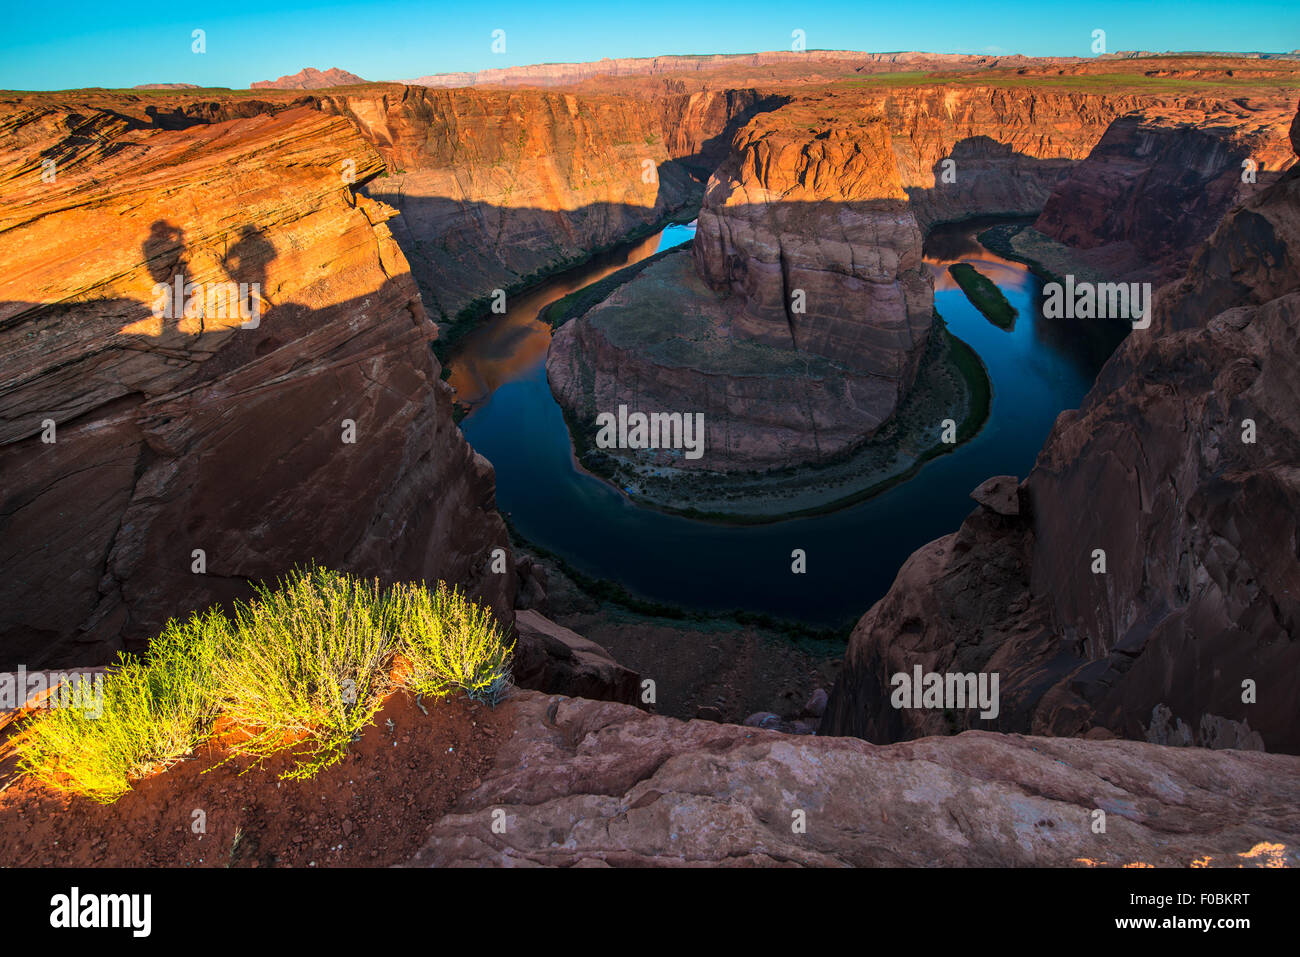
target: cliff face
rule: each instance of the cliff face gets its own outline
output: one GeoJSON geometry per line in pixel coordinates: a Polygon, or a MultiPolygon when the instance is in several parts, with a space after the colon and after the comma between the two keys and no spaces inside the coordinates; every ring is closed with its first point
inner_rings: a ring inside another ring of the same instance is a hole
{"type": "MultiPolygon", "coordinates": [[[[1078,735],[1096,727],[1127,736],[1170,742],[1300,752],[1300,698],[1291,679],[1300,663],[1300,532],[1296,519],[1300,502],[1300,434],[1293,421],[1300,399],[1297,346],[1300,318],[1300,173],[1293,169],[1230,213],[1196,255],[1185,279],[1160,290],[1152,329],[1134,332],[1107,365],[1079,410],[1062,414],[1027,480],[1007,493],[985,499],[959,531],[913,554],[887,596],[865,615],[853,633],[844,672],[832,695],[822,732],[891,740],[944,731],[951,720],[938,711],[896,710],[889,704],[890,676],[921,664],[925,671],[1000,672],[1003,706],[996,728],[1078,735]]],[[[958,726],[979,726],[961,713],[958,726]]]]}
{"type": "Polygon", "coordinates": [[[299,108],[173,132],[131,128],[123,115],[92,109],[36,108],[4,116],[8,148],[0,157],[0,468],[0,649],[7,664],[101,663],[125,643],[147,640],[169,616],[249,593],[249,584],[312,560],[387,579],[444,579],[462,584],[509,615],[509,575],[488,573],[489,549],[509,543],[495,508],[492,469],[465,442],[452,421],[449,393],[428,345],[435,333],[387,224],[395,211],[355,193],[340,175],[346,161],[354,164],[357,183],[382,171],[383,160],[346,120],[299,108]],[[177,276],[203,289],[197,305],[154,318],[158,284],[172,288],[177,276]],[[56,159],[53,182],[42,182],[42,155],[56,159]]]}
{"type": "Polygon", "coordinates": [[[386,87],[345,95],[321,95],[316,102],[324,110],[349,116],[378,149],[396,174],[369,183],[367,193],[402,211],[394,227],[431,313],[449,320],[483,311],[493,289],[510,290],[528,279],[581,260],[597,249],[616,244],[700,198],[698,179],[717,163],[732,128],[769,102],[751,91],[728,91],[648,97],[550,93],[539,91],[432,90],[415,87],[386,87]]]}
{"type": "Polygon", "coordinates": [[[1246,109],[1235,103],[1147,108],[1125,115],[1111,124],[1095,147],[1056,187],[1035,224],[1036,230],[1081,252],[1082,261],[1113,276],[1162,282],[1177,278],[1186,269],[1191,255],[1231,208],[1269,186],[1295,160],[1284,135],[1289,110],[1265,105],[1246,109]]]}
{"type": "Polygon", "coordinates": [[[1063,175],[1091,152],[1113,120],[1150,100],[1124,93],[1092,94],[998,88],[991,86],[941,87],[930,86],[856,95],[863,107],[883,116],[889,126],[901,180],[923,230],[935,223],[988,214],[1037,214],[1063,175]]]}
{"type": "Polygon", "coordinates": [[[837,94],[822,100],[828,109],[861,105],[884,116],[890,127],[900,176],[920,226],[985,214],[1038,215],[1036,229],[1081,253],[1081,261],[1113,278],[1165,281],[1182,274],[1190,255],[1232,207],[1270,183],[1294,161],[1285,132],[1295,108],[1287,97],[1262,91],[1242,99],[1126,93],[1071,93],[1048,90],[931,86],[878,94],[837,94]],[[1242,183],[1243,160],[1250,158],[1258,167],[1255,184],[1242,183]]]}
{"type": "Polygon", "coordinates": [[[852,123],[816,108],[792,106],[753,120],[733,140],[731,156],[710,179],[694,245],[697,272],[712,288],[743,297],[742,323],[754,340],[829,358],[848,369],[893,381],[901,393],[915,376],[915,361],[928,335],[933,309],[933,291],[921,263],[921,232],[907,204],[883,122],[852,123]]]}

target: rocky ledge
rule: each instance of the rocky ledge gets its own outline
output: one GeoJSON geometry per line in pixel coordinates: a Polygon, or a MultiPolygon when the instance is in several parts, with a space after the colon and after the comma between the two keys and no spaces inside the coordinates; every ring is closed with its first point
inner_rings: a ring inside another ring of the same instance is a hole
{"type": "Polygon", "coordinates": [[[626,705],[520,692],[502,706],[510,731],[478,785],[439,821],[410,866],[1226,866],[1300,865],[1300,758],[1244,752],[1197,752],[1143,743],[1043,738],[975,732],[879,747],[854,738],[795,737],[750,727],[656,717],[626,705]]]}
{"type": "Polygon", "coordinates": [[[303,107],[172,131],[149,128],[114,111],[70,104],[0,110],[5,146],[0,152],[0,500],[0,659],[29,666],[104,663],[125,643],[150,639],[173,614],[250,594],[250,585],[312,560],[388,580],[446,579],[470,589],[509,621],[512,577],[489,572],[491,548],[509,543],[495,505],[492,467],[469,447],[452,420],[450,391],[429,348],[435,334],[405,259],[386,224],[396,211],[353,190],[383,169],[382,159],[346,119],[303,107]],[[159,310],[158,291],[180,282],[188,288],[175,309],[159,310]]]}

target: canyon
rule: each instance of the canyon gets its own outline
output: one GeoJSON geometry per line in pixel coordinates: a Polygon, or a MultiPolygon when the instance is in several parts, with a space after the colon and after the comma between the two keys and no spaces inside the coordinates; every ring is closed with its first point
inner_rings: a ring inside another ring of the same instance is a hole
{"type": "Polygon", "coordinates": [[[711,177],[699,216],[690,265],[679,255],[645,270],[615,295],[556,331],[546,369],[558,400],[575,423],[593,423],[599,412],[628,402],[645,411],[681,407],[705,416],[705,455],[696,461],[676,455],[672,465],[720,470],[782,467],[838,455],[870,436],[890,415],[914,379],[929,333],[934,303],[920,263],[921,235],[889,157],[889,133],[882,122],[854,123],[803,104],[761,114],[735,134],[728,158],[711,177]]]}
{"type": "MultiPolygon", "coordinates": [[[[1300,582],[1296,521],[1298,439],[1289,414],[1300,398],[1294,373],[1300,174],[1294,168],[1231,211],[1193,258],[1184,278],[1159,290],[1152,329],[1132,334],[1106,367],[1080,409],[1062,415],[1029,476],[993,478],[961,530],[924,548],[903,567],[893,590],[858,623],[823,725],[825,733],[850,733],[885,742],[937,732],[942,717],[887,707],[884,675],[918,660],[934,671],[1000,669],[1005,702],[998,728],[1064,735],[1098,733],[1213,746],[1300,751],[1292,674],[1297,662],[1295,589],[1300,582]],[[1108,567],[1098,575],[1095,548],[1105,553],[1108,567]]],[[[1291,146],[1300,149],[1298,120],[1290,125],[1291,146]]]]}
{"type": "MultiPolygon", "coordinates": [[[[982,214],[1038,215],[1030,235],[1069,249],[1078,267],[1092,274],[1161,281],[1186,267],[1192,243],[1207,236],[1228,208],[1275,179],[1294,160],[1284,133],[1292,111],[1289,101],[1268,98],[1263,104],[995,89],[907,89],[880,93],[854,90],[791,91],[791,101],[763,111],[738,130],[705,191],[692,251],[694,275],[678,255],[654,264],[556,331],[546,373],[580,446],[590,446],[598,415],[624,404],[646,411],[685,407],[705,415],[709,452],[697,461],[664,451],[623,457],[642,466],[633,484],[655,485],[664,470],[759,471],[834,462],[862,447],[891,418],[915,381],[931,330],[932,295],[921,265],[921,236],[937,224],[982,214]]],[[[937,438],[944,420],[962,421],[970,400],[927,411],[926,429],[937,438]]]]}
{"type": "Polygon", "coordinates": [[[1295,862],[1297,602],[1300,586],[1296,341],[1300,316],[1300,135],[1291,62],[1267,61],[1248,82],[1209,57],[1184,63],[1206,88],[1152,86],[1150,72],[1108,82],[1119,61],[829,57],[796,61],[771,59],[621,64],[362,87],[269,89],[238,97],[188,90],[0,94],[0,654],[33,667],[104,664],[120,649],[141,650],[169,617],[249,596],[252,586],[312,560],[388,581],[446,579],[488,604],[519,636],[514,733],[483,778],[440,823],[413,863],[1191,864],[1295,862]],[[1010,245],[1038,263],[1160,283],[1153,324],[1120,346],[1078,410],[1061,414],[1032,472],[988,477],[962,527],[917,551],[854,627],[816,737],[650,714],[635,706],[641,676],[545,612],[538,561],[521,559],[496,503],[494,468],[458,430],[440,353],[492,311],[539,281],[675,219],[699,223],[691,249],[667,252],[554,334],[546,372],[558,399],[576,419],[627,401],[706,413],[710,469],[756,470],[843,454],[885,424],[906,396],[937,329],[921,242],[938,224],[990,213],[1035,217],[1010,245]],[[1002,704],[996,720],[889,707],[889,675],[919,665],[929,672],[999,672],[1002,704]],[[261,318],[151,314],[156,284],[256,283],[261,318]],[[1117,822],[1109,844],[1088,830],[1088,815],[1100,806],[1117,822]],[[480,817],[502,806],[519,826],[488,837],[480,817]],[[792,841],[788,816],[797,808],[826,826],[792,841]],[[807,311],[790,311],[792,290],[805,292],[807,311]]]}

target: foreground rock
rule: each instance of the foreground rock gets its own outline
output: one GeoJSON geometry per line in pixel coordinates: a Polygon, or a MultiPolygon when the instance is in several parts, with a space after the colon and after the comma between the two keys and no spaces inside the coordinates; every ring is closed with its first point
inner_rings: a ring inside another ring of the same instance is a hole
{"type": "Polygon", "coordinates": [[[1300,704],[1293,679],[1300,667],[1300,469],[1300,435],[1294,419],[1300,404],[1300,170],[1294,167],[1230,214],[1194,257],[1185,279],[1160,291],[1151,329],[1134,331],[1105,367],[1078,411],[1062,413],[1035,466],[1014,496],[978,494],[982,503],[958,531],[913,553],[888,594],[865,615],[853,633],[844,672],[834,691],[821,731],[886,741],[972,726],[1068,735],[1099,729],[1139,739],[1300,753],[1300,704]],[[891,676],[919,665],[927,672],[999,673],[1002,708],[995,722],[981,726],[971,711],[896,709],[889,703],[891,676]]]}
{"type": "Polygon", "coordinates": [[[340,173],[350,161],[359,183],[383,169],[382,159],[345,119],[302,108],[175,131],[142,128],[117,112],[37,106],[2,116],[7,145],[0,154],[0,458],[0,657],[10,665],[103,664],[122,644],[147,640],[173,615],[250,594],[250,584],[312,561],[387,580],[443,579],[460,584],[509,616],[512,576],[489,573],[490,550],[509,541],[495,508],[493,469],[470,449],[452,420],[450,395],[428,345],[436,333],[387,222],[394,210],[354,193],[340,173]],[[219,296],[190,312],[155,318],[156,284],[172,287],[178,276],[219,296]],[[56,158],[56,180],[43,182],[41,156],[56,158]],[[238,313],[240,302],[260,307],[255,324],[238,313]],[[228,283],[247,283],[247,292],[222,299],[228,283]]]}
{"type": "Polygon", "coordinates": [[[1130,742],[1031,738],[975,732],[878,748],[858,739],[794,737],[755,728],[650,716],[628,706],[522,692],[502,707],[512,730],[480,784],[436,825],[428,842],[410,862],[415,866],[643,866],[647,865],[930,866],[1300,866],[1300,758],[1240,752],[1203,752],[1130,742]],[[1097,810],[1105,812],[1105,833],[1093,833],[1097,810]],[[800,811],[807,831],[793,833],[800,811]]]}

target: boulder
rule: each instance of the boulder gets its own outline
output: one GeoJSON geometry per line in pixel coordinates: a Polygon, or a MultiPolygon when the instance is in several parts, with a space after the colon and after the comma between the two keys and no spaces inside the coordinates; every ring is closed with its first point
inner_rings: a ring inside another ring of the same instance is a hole
{"type": "Polygon", "coordinates": [[[639,699],[641,675],[617,663],[601,646],[551,621],[532,608],[517,611],[515,619],[514,681],[519,687],[547,692],[635,704],[639,699]]]}

